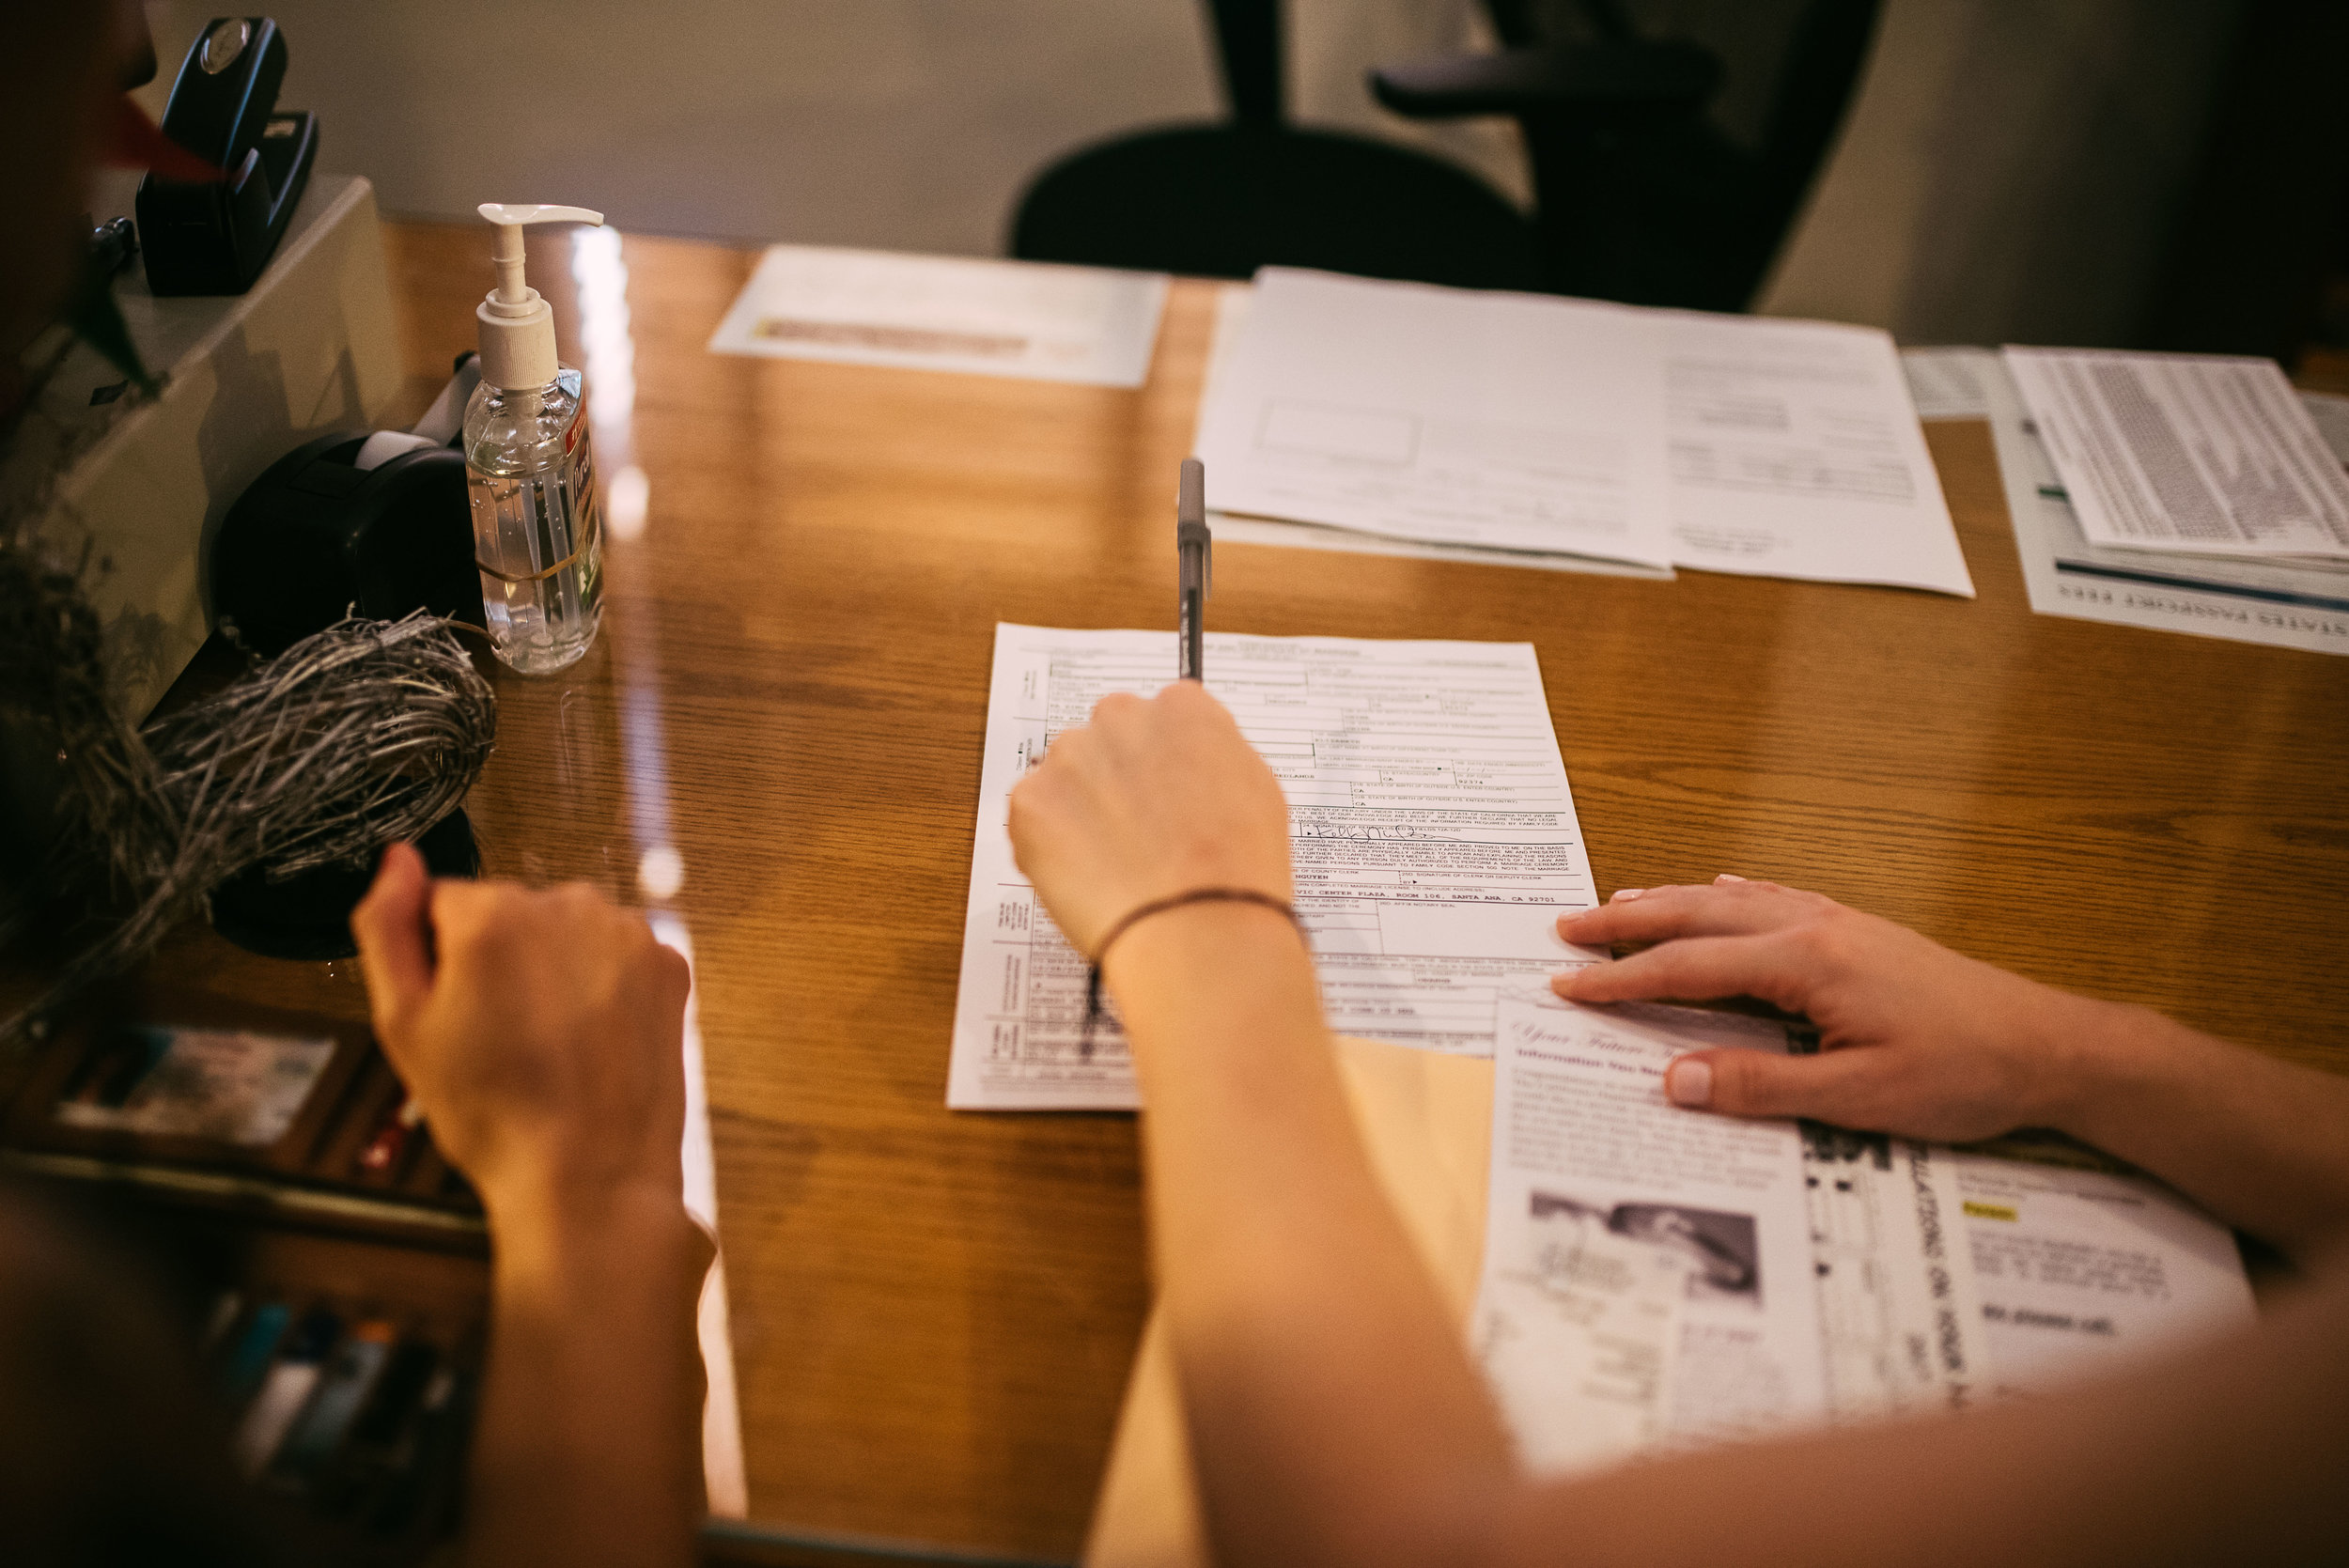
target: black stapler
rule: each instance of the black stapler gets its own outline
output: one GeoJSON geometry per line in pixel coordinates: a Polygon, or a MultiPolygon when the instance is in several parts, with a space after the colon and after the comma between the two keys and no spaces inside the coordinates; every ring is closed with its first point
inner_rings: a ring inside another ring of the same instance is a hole
{"type": "Polygon", "coordinates": [[[147,175],[136,192],[136,216],[149,288],[157,296],[233,294],[246,291],[267,264],[288,224],[310,173],[317,147],[317,118],[310,112],[279,112],[275,105],[288,63],[288,47],[273,19],[216,18],[208,23],[179,70],[160,128],[166,138],[226,171],[222,180],[185,181],[147,175]]]}

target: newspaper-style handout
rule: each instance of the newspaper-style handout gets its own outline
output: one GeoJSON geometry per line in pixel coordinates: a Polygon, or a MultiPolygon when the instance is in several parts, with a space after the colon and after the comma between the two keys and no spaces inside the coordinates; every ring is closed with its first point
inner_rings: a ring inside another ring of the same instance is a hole
{"type": "Polygon", "coordinates": [[[1663,1068],[1681,1051],[1720,1045],[1783,1050],[1783,1029],[1736,1017],[1653,1008],[1587,1009],[1524,997],[1505,998],[1499,1010],[1486,1253],[1472,1340],[1528,1466],[1546,1473],[1586,1467],[1645,1447],[1752,1436],[1825,1412],[1828,1400],[1800,1135],[1792,1123],[1739,1123],[1698,1118],[1669,1105],[1662,1092],[1663,1068]]]}
{"type": "Polygon", "coordinates": [[[2067,1141],[2017,1138],[1952,1156],[1988,1340],[1992,1394],[2006,1396],[2041,1390],[2180,1340],[2252,1321],[2255,1303],[2229,1230],[2149,1177],[2067,1141]]]}
{"type": "Polygon", "coordinates": [[[1957,1164],[1950,1150],[1916,1141],[1802,1122],[1806,1192],[1827,1366],[1828,1409],[1839,1418],[1962,1410],[1977,1401],[1988,1373],[1988,1330],[1982,1316],[1961,1211],[1957,1164]]]}
{"type": "Polygon", "coordinates": [[[1994,1399],[2031,1395],[2129,1356],[2247,1324],[2252,1312],[2248,1281],[2229,1232],[2156,1182],[2053,1136],[1961,1150],[1803,1123],[1738,1120],[1674,1108],[1662,1094],[1663,1070],[1677,1054],[1700,1048],[1807,1049],[1806,1032],[1735,1016],[1660,1006],[1582,1008],[1529,990],[1499,1005],[1486,1249],[1470,1338],[1524,1461],[1542,1474],[1592,1468],[1637,1452],[1757,1436],[1823,1421],[1959,1410],[1994,1399]]]}
{"type": "Polygon", "coordinates": [[[2092,543],[2166,551],[2349,557],[2349,481],[2276,363],[2267,359],[2010,348],[2002,355],[2062,481],[2079,525],[2092,543]]]}
{"type": "MultiPolygon", "coordinates": [[[[1339,1032],[1473,1055],[1490,1053],[1500,992],[1605,956],[1557,939],[1554,916],[1595,902],[1591,873],[1532,645],[1206,634],[1205,679],[1280,779],[1289,806],[1298,909],[1313,948],[1330,1025],[1339,1032]]],[[[1085,1034],[1086,968],[1016,867],[1006,830],[1009,792],[1062,730],[1085,723],[1096,702],[1112,691],[1154,692],[1175,675],[1174,632],[1084,631],[998,626],[947,1100],[954,1109],[1131,1109],[1137,1103],[1129,1062],[1113,1014],[1085,1034]]]]}

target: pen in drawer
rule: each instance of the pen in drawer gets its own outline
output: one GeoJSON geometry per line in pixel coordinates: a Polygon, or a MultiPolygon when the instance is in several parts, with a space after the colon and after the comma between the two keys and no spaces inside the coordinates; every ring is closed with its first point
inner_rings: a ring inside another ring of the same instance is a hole
{"type": "Polygon", "coordinates": [[[278,1448],[268,1472],[272,1483],[304,1484],[334,1458],[382,1375],[398,1336],[393,1324],[380,1320],[360,1323],[336,1345],[325,1363],[315,1389],[278,1448]]]}
{"type": "Polygon", "coordinates": [[[318,1386],[326,1358],[339,1333],[341,1326],[333,1313],[319,1308],[305,1315],[268,1370],[235,1436],[234,1454],[239,1469],[248,1477],[257,1477],[267,1467],[288,1432],[318,1386]]]}

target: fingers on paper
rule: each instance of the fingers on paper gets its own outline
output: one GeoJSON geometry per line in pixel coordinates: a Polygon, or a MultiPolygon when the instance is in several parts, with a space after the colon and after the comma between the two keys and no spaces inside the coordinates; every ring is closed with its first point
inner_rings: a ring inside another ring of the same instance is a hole
{"type": "Polygon", "coordinates": [[[1887,1075],[1897,1070],[1879,1051],[1860,1047],[1811,1056],[1789,1056],[1751,1049],[1712,1049],[1676,1058],[1667,1070],[1666,1093],[1675,1104],[1739,1117],[1808,1117],[1862,1129],[1881,1125],[1887,1075]]]}
{"type": "Polygon", "coordinates": [[[1558,975],[1551,984],[1557,994],[1576,1001],[1595,1003],[1664,1000],[1703,1001],[1742,996],[1758,998],[1792,1011],[1800,1011],[1803,971],[1796,947],[1782,933],[1766,932],[1760,935],[1696,936],[1676,939],[1614,962],[1595,964],[1558,975]]]}
{"type": "Polygon", "coordinates": [[[1564,939],[1586,944],[1663,941],[1686,937],[1748,935],[1777,929],[1834,908],[1825,897],[1772,883],[1726,876],[1710,886],[1676,886],[1619,890],[1608,905],[1561,917],[1557,929],[1564,939]]]}

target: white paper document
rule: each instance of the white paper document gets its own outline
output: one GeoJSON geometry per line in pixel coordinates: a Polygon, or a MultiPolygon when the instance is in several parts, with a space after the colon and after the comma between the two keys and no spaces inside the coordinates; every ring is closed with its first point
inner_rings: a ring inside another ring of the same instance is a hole
{"type": "Polygon", "coordinates": [[[1731,1016],[1656,1008],[1588,1009],[1530,996],[1505,1000],[1500,1011],[1486,1250],[1471,1340],[1526,1464],[1544,1473],[1587,1467],[1646,1448],[1758,1435],[1827,1411],[1828,1392],[1807,1204],[1803,1142],[1793,1123],[1739,1123],[1696,1117],[1665,1101],[1661,1073],[1676,1053],[1718,1045],[1782,1050],[1783,1029],[1731,1016]]]}
{"type": "MultiPolygon", "coordinates": [[[[2064,485],[2004,365],[1993,350],[1947,350],[1972,354],[1988,397],[1992,433],[2030,603],[2041,613],[2335,654],[2349,654],[2349,562],[2296,557],[2254,558],[2216,554],[2186,554],[2093,545],[2085,535],[2064,485]]],[[[2321,396],[2301,393],[2302,406],[2327,419],[2334,411],[2321,396]]],[[[2327,449],[2336,464],[2349,458],[2349,430],[2327,449]]]]}
{"type": "Polygon", "coordinates": [[[1865,328],[1647,309],[1547,296],[1453,289],[1275,268],[1262,271],[1237,342],[1204,400],[1195,450],[1206,464],[1213,508],[1471,549],[1567,553],[1639,564],[1912,586],[1970,596],[1971,583],[1889,336],[1865,328]]]}
{"type": "Polygon", "coordinates": [[[1838,1419],[1964,1409],[1977,1399],[1987,1375],[1988,1342],[1963,1229],[1957,1157],[1945,1148],[1878,1134],[1865,1134],[1803,1122],[1806,1188],[1825,1352],[1828,1408],[1838,1419]]]}
{"type": "MultiPolygon", "coordinates": [[[[1443,543],[1319,523],[1211,510],[1208,515],[1216,541],[1558,571],[1640,577],[1669,582],[1674,575],[1669,567],[1652,567],[1591,555],[1443,543]]],[[[1224,373],[1240,340],[1253,297],[1252,286],[1229,282],[1218,287],[1215,323],[1202,393],[1202,408],[1214,406],[1224,373]]]]}
{"type": "Polygon", "coordinates": [[[2004,360],[2056,467],[2083,533],[2092,543],[2166,551],[2349,557],[2349,483],[2278,365],[2267,359],[2008,348],[2004,360]]]}
{"type": "Polygon", "coordinates": [[[1211,507],[1451,544],[1580,553],[1664,567],[1671,558],[1660,417],[1664,378],[1636,317],[1613,305],[1265,268],[1259,272],[1243,333],[1202,415],[1196,442],[1211,507]]]}
{"type": "Polygon", "coordinates": [[[2159,1183],[2060,1143],[2038,1151],[2015,1142],[2002,1158],[1977,1152],[1956,1153],[1958,1187],[1989,1340],[1992,1392],[2003,1396],[2038,1391],[2106,1369],[2118,1360],[2252,1323],[2255,1306],[2233,1238],[2224,1226],[2190,1206],[2159,1183]]]}
{"type": "Polygon", "coordinates": [[[1920,421],[1984,420],[1990,417],[1989,397],[1983,372],[1983,359],[1990,352],[1975,347],[1913,348],[1900,349],[1900,363],[1920,421]]]}
{"type": "Polygon", "coordinates": [[[2252,1319],[2248,1284],[2230,1233],[2160,1184],[2053,1136],[1959,1150],[1805,1123],[1740,1120],[1674,1108],[1663,1095],[1663,1070],[1681,1052],[1721,1047],[1780,1051],[1805,1045],[1779,1024],[1658,1005],[1586,1009],[1529,990],[1500,1004],[1485,1254],[1470,1339],[1523,1459],[1546,1474],[1590,1468],[1639,1452],[1759,1436],[1816,1422],[1961,1411],[1991,1399],[2030,1395],[2136,1356],[2240,1327],[2252,1319]]]}
{"type": "Polygon", "coordinates": [[[713,352],[971,373],[1119,387],[1139,387],[1147,374],[1169,282],[1165,275],[1050,264],[780,245],[770,247],[708,343],[713,352]]]}
{"type": "MultiPolygon", "coordinates": [[[[1560,941],[1553,919],[1596,900],[1533,649],[1530,644],[1206,635],[1204,644],[1206,683],[1278,775],[1289,804],[1298,909],[1313,947],[1329,1019],[1336,1032],[1446,1051],[1488,1054],[1499,995],[1605,955],[1560,941]]],[[[1061,731],[1084,723],[1098,698],[1115,691],[1150,694],[1174,677],[1174,632],[1061,630],[1002,624],[997,632],[948,1091],[954,1109],[1132,1109],[1137,1095],[1114,1015],[1083,1034],[1087,970],[1016,867],[1006,830],[1008,794],[1061,731]]]]}

